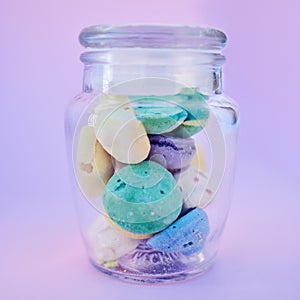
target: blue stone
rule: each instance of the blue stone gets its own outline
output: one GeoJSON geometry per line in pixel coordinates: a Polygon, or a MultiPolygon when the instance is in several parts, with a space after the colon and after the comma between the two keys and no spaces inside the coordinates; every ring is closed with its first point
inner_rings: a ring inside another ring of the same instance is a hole
{"type": "Polygon", "coordinates": [[[207,214],[206,215],[205,211],[199,208],[195,208],[172,224],[164,230],[150,238],[147,242],[148,246],[156,250],[164,252],[170,252],[181,253],[187,256],[197,253],[201,252],[205,244],[206,238],[209,232],[209,226],[207,214]]]}

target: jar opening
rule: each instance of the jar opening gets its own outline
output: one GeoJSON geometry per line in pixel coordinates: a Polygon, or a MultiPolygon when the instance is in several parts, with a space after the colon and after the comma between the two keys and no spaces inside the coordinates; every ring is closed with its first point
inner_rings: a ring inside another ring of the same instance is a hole
{"type": "Polygon", "coordinates": [[[80,44],[86,48],[98,49],[121,48],[142,48],[177,49],[195,49],[207,51],[219,52],[226,46],[227,38],[225,34],[221,31],[213,28],[194,26],[168,25],[98,25],[94,26],[88,27],[81,31],[79,38],[80,44]]]}

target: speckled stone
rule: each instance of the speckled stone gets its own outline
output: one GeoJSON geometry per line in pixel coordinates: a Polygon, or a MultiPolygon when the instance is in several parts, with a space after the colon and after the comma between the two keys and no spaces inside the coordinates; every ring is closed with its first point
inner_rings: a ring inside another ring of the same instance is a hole
{"type": "Polygon", "coordinates": [[[203,208],[208,205],[212,198],[212,192],[208,186],[209,179],[205,173],[200,169],[194,166],[190,166],[189,168],[182,172],[176,174],[177,183],[179,186],[182,192],[184,200],[183,207],[183,211],[186,211],[191,208],[197,208],[195,207],[203,208]]]}
{"type": "Polygon", "coordinates": [[[168,103],[170,105],[176,105],[180,108],[186,111],[187,116],[183,122],[176,128],[172,131],[168,133],[170,135],[185,138],[190,137],[199,132],[204,128],[206,124],[209,117],[210,111],[209,107],[206,101],[209,97],[199,92],[198,92],[197,88],[182,88],[180,92],[174,95],[170,95],[156,96],[152,95],[146,96],[131,96],[130,99],[132,101],[142,101],[151,103],[162,102],[168,103]]]}
{"type": "Polygon", "coordinates": [[[202,130],[205,126],[209,117],[210,111],[206,101],[208,97],[200,93],[194,88],[183,88],[180,93],[176,94],[173,99],[176,104],[180,107],[184,109],[189,114],[183,123],[173,131],[169,134],[176,136],[185,138],[190,137],[202,130]]]}
{"type": "Polygon", "coordinates": [[[179,219],[164,230],[150,238],[147,242],[147,245],[156,250],[164,252],[170,252],[181,253],[187,256],[200,252],[204,247],[206,238],[209,232],[209,226],[207,214],[199,208],[195,208],[179,219]]]}
{"type": "Polygon", "coordinates": [[[139,164],[126,166],[117,171],[111,178],[104,189],[103,196],[103,205],[106,212],[110,219],[125,231],[136,234],[152,234],[163,230],[177,218],[182,208],[182,195],[174,178],[170,172],[155,162],[149,161],[145,161],[139,164]]]}
{"type": "Polygon", "coordinates": [[[167,136],[159,135],[149,135],[149,137],[151,148],[147,159],[149,159],[158,163],[159,163],[170,171],[182,169],[186,168],[190,163],[192,159],[196,152],[196,149],[194,141],[192,138],[187,138],[185,139],[167,136]]]}
{"type": "Polygon", "coordinates": [[[175,106],[164,107],[162,106],[142,106],[142,102],[140,105],[134,108],[136,112],[136,118],[142,122],[148,134],[160,134],[172,131],[182,124],[182,122],[187,118],[187,112],[179,107],[175,106]]]}

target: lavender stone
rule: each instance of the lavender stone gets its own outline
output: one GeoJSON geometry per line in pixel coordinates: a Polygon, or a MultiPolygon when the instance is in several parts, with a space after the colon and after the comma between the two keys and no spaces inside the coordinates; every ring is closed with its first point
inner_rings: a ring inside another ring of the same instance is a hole
{"type": "Polygon", "coordinates": [[[157,162],[170,171],[178,170],[186,168],[189,166],[191,160],[196,153],[196,149],[194,141],[192,138],[182,138],[160,135],[149,135],[149,137],[151,148],[147,159],[157,162]]]}

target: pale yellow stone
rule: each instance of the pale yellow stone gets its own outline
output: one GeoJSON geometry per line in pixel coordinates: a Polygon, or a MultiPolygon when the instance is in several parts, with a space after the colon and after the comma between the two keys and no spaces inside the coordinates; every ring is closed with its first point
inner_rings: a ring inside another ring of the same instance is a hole
{"type": "Polygon", "coordinates": [[[104,267],[109,268],[114,268],[118,266],[118,264],[119,266],[118,261],[114,260],[115,261],[110,261],[104,264],[104,267]]]}
{"type": "Polygon", "coordinates": [[[92,127],[84,126],[80,132],[77,155],[76,160],[76,173],[79,185],[82,191],[87,198],[92,199],[100,196],[107,182],[114,173],[113,165],[111,156],[106,152],[97,140],[92,127]]]}
{"type": "Polygon", "coordinates": [[[201,169],[201,170],[205,171],[207,170],[205,158],[204,152],[201,147],[197,141],[195,141],[196,152],[192,159],[190,164],[196,167],[201,169]]]}
{"type": "Polygon", "coordinates": [[[106,151],[117,160],[122,163],[129,164],[136,164],[146,159],[150,150],[150,143],[145,129],[142,123],[135,116],[135,112],[129,103],[128,97],[108,95],[102,95],[101,100],[102,101],[95,109],[95,114],[94,131],[97,139],[106,151]],[[104,101],[106,96],[108,101],[104,101]]]}
{"type": "Polygon", "coordinates": [[[145,239],[149,238],[154,235],[152,234],[138,234],[130,232],[126,230],[125,230],[117,224],[111,220],[107,215],[106,218],[106,219],[110,226],[114,229],[118,231],[124,235],[130,238],[139,240],[141,239],[145,239]]]}
{"type": "Polygon", "coordinates": [[[101,102],[101,104],[109,106],[109,105],[114,106],[115,104],[119,104],[130,103],[130,101],[129,97],[121,95],[112,94],[108,94],[104,93],[98,96],[96,101],[101,102]]]}
{"type": "Polygon", "coordinates": [[[182,125],[185,126],[198,126],[196,127],[200,126],[204,127],[206,125],[207,121],[208,120],[187,120],[183,122],[182,125]]]}

